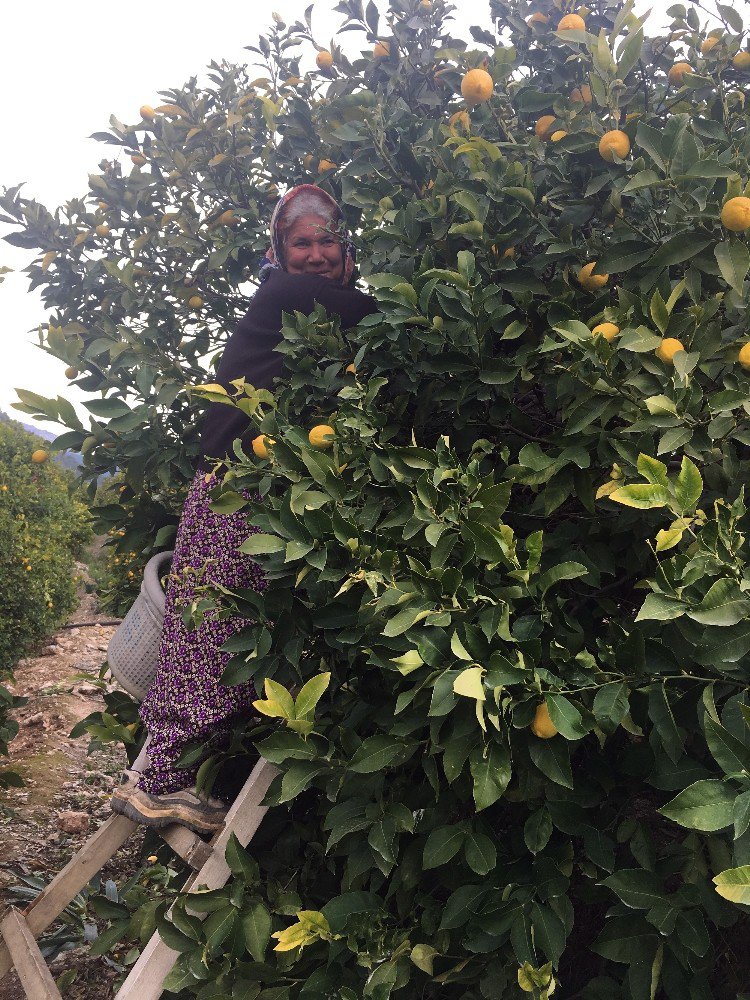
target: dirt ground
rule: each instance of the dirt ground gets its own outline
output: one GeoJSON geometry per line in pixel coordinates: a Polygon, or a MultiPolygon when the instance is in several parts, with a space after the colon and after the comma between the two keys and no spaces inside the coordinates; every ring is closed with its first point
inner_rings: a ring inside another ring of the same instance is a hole
{"type": "MultiPolygon", "coordinates": [[[[89,736],[71,740],[69,734],[76,722],[104,707],[99,669],[106,657],[107,644],[117,625],[98,624],[112,619],[100,611],[84,564],[75,566],[81,578],[78,607],[67,627],[60,630],[32,655],[19,663],[12,691],[29,699],[27,704],[14,713],[21,729],[10,747],[10,765],[24,777],[26,786],[0,793],[0,900],[23,906],[12,889],[26,877],[50,880],[110,814],[109,795],[126,761],[121,747],[111,746],[88,757],[89,736]]],[[[82,949],[65,952],[50,964],[63,996],[72,1000],[110,1000],[118,973],[106,959],[91,957],[82,949]]],[[[101,873],[120,883],[136,869],[141,838],[135,834],[101,873]]],[[[13,971],[0,982],[0,1000],[24,1000],[25,994],[13,971]]]]}

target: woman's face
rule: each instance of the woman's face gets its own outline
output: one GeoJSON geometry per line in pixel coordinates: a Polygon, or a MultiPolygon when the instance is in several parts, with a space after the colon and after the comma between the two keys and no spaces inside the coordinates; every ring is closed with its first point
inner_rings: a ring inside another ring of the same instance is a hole
{"type": "Polygon", "coordinates": [[[298,218],[286,232],[284,246],[287,272],[294,274],[318,274],[332,280],[341,280],[344,271],[342,244],[334,234],[326,231],[327,221],[323,218],[310,214],[298,218]]]}

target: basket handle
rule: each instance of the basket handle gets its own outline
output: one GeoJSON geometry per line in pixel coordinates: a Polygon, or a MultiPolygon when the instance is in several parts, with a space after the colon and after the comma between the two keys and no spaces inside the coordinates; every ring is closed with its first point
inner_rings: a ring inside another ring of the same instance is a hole
{"type": "Polygon", "coordinates": [[[144,567],[143,587],[149,599],[160,611],[163,616],[165,605],[165,594],[160,582],[160,578],[173,556],[173,551],[169,550],[157,554],[150,559],[144,567]]]}

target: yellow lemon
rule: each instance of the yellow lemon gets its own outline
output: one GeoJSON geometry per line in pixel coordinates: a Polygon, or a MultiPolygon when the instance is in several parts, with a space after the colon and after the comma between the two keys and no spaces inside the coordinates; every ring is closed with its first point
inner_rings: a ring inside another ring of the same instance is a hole
{"type": "Polygon", "coordinates": [[[145,104],[140,107],[139,112],[143,120],[147,120],[152,121],[155,117],[155,110],[150,106],[145,104]]]}
{"type": "Polygon", "coordinates": [[[746,51],[740,51],[733,57],[732,64],[735,69],[742,71],[750,70],[750,52],[746,51]]]}
{"type": "Polygon", "coordinates": [[[693,66],[686,62],[680,62],[673,65],[668,72],[668,77],[669,83],[675,86],[682,86],[684,81],[684,76],[694,72],[693,66]]]}
{"type": "Polygon", "coordinates": [[[37,449],[32,453],[31,457],[31,461],[36,464],[40,464],[46,462],[49,458],[49,452],[43,449],[37,449]]]}
{"type": "Polygon", "coordinates": [[[137,166],[141,166],[147,164],[147,158],[140,154],[135,154],[130,157],[133,164],[137,166]]]}
{"type": "Polygon", "coordinates": [[[350,363],[345,369],[345,373],[356,374],[356,366],[352,363],[350,363]]]}
{"type": "Polygon", "coordinates": [[[189,298],[188,303],[192,308],[196,309],[200,308],[203,304],[203,298],[198,295],[194,295],[189,298]]]}
{"type": "Polygon", "coordinates": [[[71,366],[66,368],[64,372],[65,377],[70,380],[74,379],[78,376],[79,372],[76,368],[71,366]]]}
{"type": "Polygon", "coordinates": [[[320,450],[327,450],[331,448],[334,442],[328,436],[335,436],[334,428],[326,424],[320,424],[314,426],[310,431],[308,437],[311,445],[320,450]]]}
{"type": "Polygon", "coordinates": [[[597,262],[593,261],[586,264],[579,270],[577,278],[579,284],[587,290],[594,291],[603,287],[609,279],[609,274],[592,274],[597,262]]]}
{"type": "Polygon", "coordinates": [[[100,224],[95,227],[95,231],[97,235],[101,236],[105,236],[109,234],[110,230],[109,225],[105,224],[100,224]]]}
{"type": "Polygon", "coordinates": [[[714,36],[709,36],[701,43],[701,54],[705,55],[709,54],[714,47],[721,41],[720,37],[714,36]]]}
{"type": "Polygon", "coordinates": [[[546,703],[541,703],[537,708],[531,725],[531,729],[535,736],[542,739],[550,739],[557,735],[558,731],[550,717],[549,710],[546,703]]]}
{"type": "Polygon", "coordinates": [[[253,439],[251,443],[252,450],[257,457],[265,459],[269,457],[267,445],[272,445],[276,443],[273,439],[269,438],[264,434],[260,434],[253,439]]]}
{"type": "Polygon", "coordinates": [[[681,341],[675,338],[664,338],[659,346],[654,353],[663,362],[669,364],[673,364],[674,355],[680,351],[684,351],[685,349],[681,341]]]}
{"type": "Polygon", "coordinates": [[[337,164],[330,160],[325,158],[321,158],[318,164],[318,172],[323,173],[337,168],[337,164]]]}
{"type": "Polygon", "coordinates": [[[738,360],[741,366],[746,370],[750,370],[750,341],[743,345],[738,354],[738,360]]]}
{"type": "Polygon", "coordinates": [[[592,331],[592,336],[600,336],[610,342],[620,333],[620,329],[616,324],[609,322],[604,322],[594,327],[592,331]]]}
{"type": "Polygon", "coordinates": [[[554,125],[555,125],[556,119],[554,115],[544,115],[539,118],[535,124],[534,130],[537,137],[543,140],[549,139],[555,130],[554,125]]]}
{"type": "Polygon", "coordinates": [[[492,94],[494,89],[494,84],[491,75],[485,70],[476,68],[468,71],[462,79],[461,86],[461,92],[463,97],[471,104],[477,104],[486,102],[492,94]]]}
{"type": "Polygon", "coordinates": [[[630,140],[626,133],[620,130],[611,130],[604,134],[599,143],[599,152],[601,157],[608,162],[614,162],[614,156],[615,152],[622,160],[626,157],[630,150],[631,146],[630,140]]]}
{"type": "Polygon", "coordinates": [[[316,63],[319,69],[323,70],[327,70],[331,68],[333,64],[333,57],[330,51],[322,50],[316,55],[316,63]]]}
{"type": "Polygon", "coordinates": [[[585,30],[585,20],[578,14],[570,13],[563,16],[557,26],[557,31],[581,30],[585,30]]]}
{"type": "Polygon", "coordinates": [[[502,256],[505,259],[514,259],[516,255],[516,247],[512,246],[503,251],[502,256]]]}
{"type": "Polygon", "coordinates": [[[386,41],[378,41],[373,49],[373,57],[377,59],[386,58],[390,55],[390,43],[386,41]]]}
{"type": "Polygon", "coordinates": [[[538,28],[540,29],[547,25],[549,20],[548,16],[539,11],[534,13],[527,19],[526,23],[532,28],[538,28]]]}
{"type": "Polygon", "coordinates": [[[557,130],[551,134],[550,140],[555,143],[560,141],[568,135],[568,132],[564,130],[557,130]]]}
{"type": "Polygon", "coordinates": [[[726,228],[733,232],[742,232],[750,228],[750,198],[743,196],[740,196],[729,199],[724,205],[721,213],[721,221],[726,228]]]}

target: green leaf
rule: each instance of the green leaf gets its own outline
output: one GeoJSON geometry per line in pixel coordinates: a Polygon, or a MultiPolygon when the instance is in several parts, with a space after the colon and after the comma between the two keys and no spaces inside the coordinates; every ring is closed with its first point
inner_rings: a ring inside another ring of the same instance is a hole
{"type": "Polygon", "coordinates": [[[576,562],[563,562],[545,571],[538,579],[537,584],[543,596],[549,589],[557,583],[562,581],[576,579],[586,575],[589,571],[587,567],[580,563],[576,562]]]}
{"type": "Polygon", "coordinates": [[[497,859],[495,843],[486,835],[470,830],[464,844],[464,852],[468,866],[478,875],[486,875],[495,868],[497,859]]]}
{"type": "Polygon", "coordinates": [[[725,870],[713,878],[716,888],[716,892],[724,898],[737,904],[750,905],[750,864],[736,868],[725,870]]]}
{"type": "Polygon", "coordinates": [[[697,466],[684,455],[675,487],[674,494],[681,514],[692,511],[700,499],[703,492],[703,480],[697,466]]]}
{"type": "Polygon", "coordinates": [[[736,239],[728,239],[717,244],[714,251],[717,262],[723,278],[738,295],[742,294],[743,283],[750,267],[750,252],[744,243],[736,239]]]}
{"type": "Polygon", "coordinates": [[[441,866],[449,861],[456,855],[463,845],[466,837],[466,832],[462,827],[454,826],[441,827],[431,832],[424,847],[423,856],[423,869],[426,870],[441,866]]]}
{"type": "Polygon", "coordinates": [[[612,682],[606,684],[597,691],[592,708],[597,720],[610,720],[617,726],[629,711],[629,688],[624,682],[612,682]]]}
{"type": "Polygon", "coordinates": [[[433,946],[426,944],[417,944],[411,951],[410,958],[413,964],[422,971],[431,976],[433,975],[433,966],[434,958],[440,954],[433,946]]]}
{"type": "Polygon", "coordinates": [[[582,738],[588,730],[584,725],[581,713],[577,707],[565,696],[548,692],[545,697],[551,720],[561,735],[566,739],[575,741],[582,738]]]}
{"type": "Polygon", "coordinates": [[[225,859],[233,875],[242,877],[248,885],[258,880],[259,870],[257,862],[240,843],[234,832],[228,841],[225,853],[225,859]]]}
{"type": "Polygon", "coordinates": [[[704,719],[704,728],[707,744],[712,755],[722,769],[727,774],[737,774],[744,771],[750,774],[750,748],[725,728],[706,715],[704,719]]]}
{"type": "Polygon", "coordinates": [[[528,849],[533,855],[542,851],[550,839],[553,829],[552,820],[548,809],[545,804],[529,816],[524,824],[524,840],[528,849]]]}
{"type": "Polygon", "coordinates": [[[271,916],[264,903],[257,899],[242,916],[241,920],[246,949],[256,962],[263,962],[270,938],[272,923],[271,916]]]}
{"type": "Polygon", "coordinates": [[[636,909],[649,910],[664,900],[665,893],[664,888],[657,876],[651,872],[640,869],[627,869],[616,872],[604,879],[602,883],[613,891],[622,901],[626,906],[636,909]]]}
{"type": "Polygon", "coordinates": [[[658,811],[667,818],[684,827],[710,832],[723,829],[733,824],[733,806],[735,795],[723,781],[715,779],[705,779],[694,782],[658,811]]]}
{"type": "Polygon", "coordinates": [[[548,740],[533,738],[529,744],[529,751],[532,761],[538,769],[555,783],[570,789],[574,788],[570,759],[569,745],[567,741],[555,738],[548,740]]]}
{"type": "Polygon", "coordinates": [[[565,951],[566,935],[565,924],[553,909],[535,902],[532,906],[531,913],[531,919],[533,928],[535,945],[539,945],[548,961],[556,963],[565,951]]]}
{"type": "Polygon", "coordinates": [[[664,334],[669,323],[669,314],[667,311],[666,305],[658,289],[652,295],[650,306],[650,315],[660,332],[664,334]]]}
{"type": "Polygon", "coordinates": [[[627,506],[643,509],[650,509],[666,505],[670,500],[669,494],[664,487],[653,484],[634,484],[630,486],[622,487],[609,495],[609,499],[627,506]]]}
{"type": "Polygon", "coordinates": [[[404,751],[404,744],[387,735],[375,735],[365,740],[355,752],[347,768],[355,773],[366,774],[373,773],[384,769],[394,762],[404,751]]]}
{"type": "Polygon", "coordinates": [[[510,754],[505,746],[494,742],[484,751],[480,748],[471,753],[470,766],[473,782],[473,793],[477,811],[481,811],[494,803],[504,794],[511,777],[511,765],[510,754]]]}
{"type": "Polygon", "coordinates": [[[323,773],[328,769],[326,765],[310,761],[296,761],[283,776],[282,781],[279,802],[283,803],[292,800],[304,790],[316,776],[323,773]]]}
{"type": "Polygon", "coordinates": [[[736,582],[725,578],[717,581],[711,586],[699,605],[687,610],[688,616],[695,621],[705,625],[726,627],[734,625],[742,621],[750,615],[750,601],[740,589],[736,582]]]}
{"type": "Polygon", "coordinates": [[[260,532],[252,534],[239,546],[238,551],[249,555],[268,554],[284,550],[286,545],[285,541],[281,538],[273,535],[260,532]]]}

